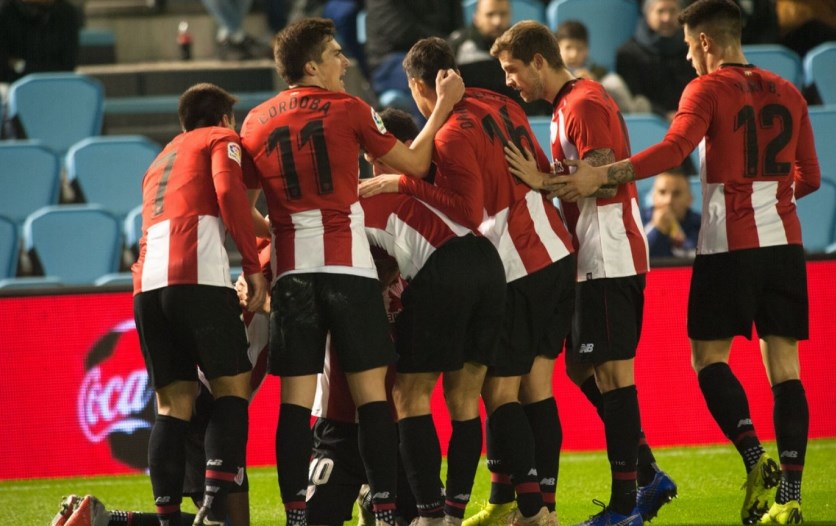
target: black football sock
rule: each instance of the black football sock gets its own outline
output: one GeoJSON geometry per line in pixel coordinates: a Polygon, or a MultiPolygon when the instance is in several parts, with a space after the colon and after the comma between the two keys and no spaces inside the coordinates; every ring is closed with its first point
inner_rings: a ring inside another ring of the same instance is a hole
{"type": "Polygon", "coordinates": [[[205,435],[206,466],[204,499],[199,515],[204,518],[216,499],[222,499],[233,485],[241,486],[245,479],[244,475],[246,467],[246,449],[248,433],[248,400],[237,396],[224,396],[215,400],[205,435]]]}
{"type": "Polygon", "coordinates": [[[188,421],[164,415],[157,415],[149,439],[148,452],[149,468],[153,494],[155,498],[157,517],[160,522],[176,525],[181,524],[181,514],[180,510],[185,472],[185,439],[189,425],[188,421]]]}
{"type": "Polygon", "coordinates": [[[358,445],[372,493],[372,504],[376,519],[394,525],[397,491],[398,434],[397,427],[393,420],[388,402],[381,401],[366,403],[358,408],[358,445]]]}
{"type": "Polygon", "coordinates": [[[535,457],[542,499],[549,511],[555,511],[555,495],[558,477],[560,452],[562,445],[562,428],[555,399],[551,397],[523,407],[533,434],[535,449],[535,457]]]}
{"type": "Polygon", "coordinates": [[[636,470],[638,450],[638,438],[641,427],[636,387],[633,385],[612,390],[603,394],[604,402],[604,424],[607,447],[607,454],[611,467],[612,483],[609,507],[617,513],[629,516],[636,504],[636,470]]]}
{"type": "Polygon", "coordinates": [[[782,471],[780,484],[776,496],[776,502],[783,504],[792,500],[801,501],[801,483],[806,454],[809,423],[809,410],[805,390],[800,380],[789,380],[773,386],[774,407],[773,416],[782,471]]]}
{"type": "Polygon", "coordinates": [[[589,376],[580,386],[581,391],[595,408],[599,416],[603,422],[604,414],[604,407],[603,409],[604,400],[595,380],[595,376],[589,376]]]}
{"type": "Polygon", "coordinates": [[[431,414],[399,419],[398,426],[401,458],[417,504],[418,514],[425,517],[439,517],[443,515],[444,505],[440,480],[441,460],[441,449],[431,414]]]}
{"type": "Polygon", "coordinates": [[[489,422],[494,433],[503,462],[507,461],[513,483],[519,510],[526,517],[531,517],[538,513],[543,504],[536,467],[534,447],[534,439],[524,411],[518,401],[502,405],[493,412],[489,422]]]}
{"type": "Polygon", "coordinates": [[[699,384],[709,410],[715,420],[726,437],[732,441],[740,454],[748,473],[757,462],[764,451],[757,436],[751,420],[748,401],[745,391],[727,363],[719,362],[710,365],[702,369],[698,376],[699,384]]]}
{"type": "Polygon", "coordinates": [[[512,503],[515,499],[515,495],[514,490],[508,470],[508,463],[503,461],[496,442],[495,434],[492,430],[492,424],[491,417],[487,417],[485,428],[486,454],[487,467],[490,473],[491,479],[489,498],[489,503],[496,504],[512,503]]]}
{"type": "Polygon", "coordinates": [[[638,448],[637,477],[637,482],[639,486],[644,486],[651,483],[659,469],[656,463],[656,460],[648,443],[644,432],[640,429],[638,448]]]}
{"type": "MultiPolygon", "coordinates": [[[[156,514],[144,512],[136,512],[116,510],[109,510],[110,516],[107,526],[160,526],[160,520],[156,514]]],[[[183,526],[192,524],[195,518],[195,514],[181,512],[181,522],[183,526]]]]}
{"type": "Polygon", "coordinates": [[[280,409],[275,441],[276,445],[276,458],[280,493],[285,509],[288,526],[306,526],[306,497],[307,493],[309,460],[312,448],[312,434],[310,426],[311,410],[298,405],[282,403],[280,409]]]}
{"type": "Polygon", "coordinates": [[[478,467],[482,446],[482,428],[481,417],[465,421],[452,420],[452,431],[448,448],[448,465],[446,491],[446,497],[444,507],[444,514],[463,519],[466,507],[469,501],[475,475],[478,467]]]}

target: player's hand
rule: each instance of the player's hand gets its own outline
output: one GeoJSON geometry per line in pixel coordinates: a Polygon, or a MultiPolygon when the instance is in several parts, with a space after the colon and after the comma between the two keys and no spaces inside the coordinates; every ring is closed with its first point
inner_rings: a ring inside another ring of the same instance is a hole
{"type": "Polygon", "coordinates": [[[359,193],[360,197],[369,197],[383,193],[398,193],[401,174],[382,174],[372,178],[361,181],[359,188],[359,193]]]}
{"type": "Polygon", "coordinates": [[[240,274],[237,279],[234,285],[235,290],[239,300],[239,303],[242,308],[246,308],[247,302],[248,290],[248,285],[246,280],[243,274],[240,274]]]}
{"type": "Polygon", "coordinates": [[[551,183],[551,175],[539,171],[534,155],[525,148],[521,151],[514,143],[509,141],[504,147],[505,157],[508,163],[510,172],[532,188],[536,190],[541,190],[552,191],[557,188],[551,183]]]}
{"type": "Polygon", "coordinates": [[[607,182],[607,166],[594,167],[584,160],[578,159],[566,159],[562,162],[567,166],[576,168],[575,172],[571,175],[557,176],[552,179],[553,183],[557,184],[566,183],[561,187],[556,189],[554,193],[561,199],[566,201],[575,202],[584,197],[588,197],[597,192],[600,187],[607,182]]]}
{"type": "Polygon", "coordinates": [[[258,273],[245,275],[245,279],[247,284],[246,309],[251,312],[258,312],[262,310],[266,300],[268,292],[268,284],[262,272],[256,272],[258,273]]]}
{"type": "Polygon", "coordinates": [[[453,106],[461,100],[464,94],[465,90],[464,82],[460,75],[453,69],[438,70],[436,81],[436,92],[438,95],[438,103],[443,105],[448,111],[452,110],[453,106]]]}

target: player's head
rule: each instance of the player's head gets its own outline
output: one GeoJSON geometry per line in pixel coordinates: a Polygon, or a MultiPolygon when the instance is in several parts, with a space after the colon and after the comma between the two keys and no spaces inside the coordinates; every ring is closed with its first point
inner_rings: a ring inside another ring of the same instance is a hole
{"type": "Polygon", "coordinates": [[[688,46],[688,53],[687,57],[699,76],[714,71],[719,65],[711,57],[717,57],[725,53],[729,49],[739,49],[742,27],[741,13],[739,8],[732,0],[698,0],[680,13],[678,20],[685,30],[685,41],[688,46]]]}
{"type": "Polygon", "coordinates": [[[560,70],[565,67],[556,37],[549,28],[538,22],[528,20],[516,23],[495,41],[491,49],[491,55],[497,58],[505,72],[506,84],[510,87],[519,91],[523,100],[530,102],[544,98],[544,86],[543,79],[549,70],[560,70]]]}
{"type": "Polygon", "coordinates": [[[422,39],[415,43],[405,56],[402,64],[408,80],[411,93],[422,115],[429,116],[434,106],[436,96],[435,89],[435,80],[439,70],[457,69],[453,52],[445,40],[438,37],[431,37],[422,39]]]}
{"type": "Polygon", "coordinates": [[[476,5],[472,21],[474,26],[486,40],[491,41],[497,38],[510,27],[511,19],[511,4],[510,0],[479,0],[476,5]]]}
{"type": "Polygon", "coordinates": [[[237,98],[216,85],[209,83],[198,83],[189,88],[179,97],[178,114],[182,130],[189,131],[203,127],[223,125],[234,129],[235,122],[233,110],[233,105],[237,102],[237,98]]]}
{"type": "MultiPolygon", "coordinates": [[[[408,145],[416,138],[419,132],[418,127],[410,113],[394,108],[385,108],[379,115],[387,130],[398,139],[402,142],[408,145]]],[[[396,173],[396,170],[381,162],[372,158],[366,154],[365,159],[372,164],[373,174],[375,176],[386,173],[396,173]]]]}
{"type": "Polygon", "coordinates": [[[288,85],[295,86],[305,80],[307,84],[316,85],[334,91],[344,91],[343,78],[349,64],[348,60],[342,53],[342,49],[335,38],[336,30],[332,20],[321,18],[304,18],[288,25],[275,36],[273,43],[274,57],[278,73],[288,85]]]}
{"type": "Polygon", "coordinates": [[[674,169],[660,173],[655,177],[652,192],[652,205],[654,209],[669,209],[676,218],[681,221],[685,216],[692,203],[693,199],[688,178],[682,170],[678,169],[674,169]]]}
{"type": "Polygon", "coordinates": [[[671,37],[676,35],[680,28],[677,18],[681,10],[681,0],[645,0],[643,7],[644,18],[648,26],[653,32],[665,37],[671,37]]]}
{"type": "Polygon", "coordinates": [[[558,42],[561,57],[567,67],[571,70],[584,66],[589,53],[588,34],[587,28],[580,21],[574,20],[568,20],[559,24],[555,32],[555,36],[558,42]]]}

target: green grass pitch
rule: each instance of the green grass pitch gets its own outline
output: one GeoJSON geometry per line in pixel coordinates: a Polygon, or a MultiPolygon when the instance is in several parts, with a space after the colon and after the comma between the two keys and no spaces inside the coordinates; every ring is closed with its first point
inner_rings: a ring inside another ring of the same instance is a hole
{"type": "MultiPolygon", "coordinates": [[[[658,464],[674,478],[679,488],[679,497],[663,508],[652,525],[739,525],[739,509],[744,495],[740,487],[745,478],[742,462],[731,446],[711,446],[683,448],[660,448],[655,451],[658,464]]],[[[0,525],[47,526],[57,509],[62,496],[71,493],[97,495],[109,509],[153,510],[149,478],[143,475],[83,478],[44,479],[0,482],[0,525]]],[[[605,452],[563,452],[561,459],[557,499],[558,519],[565,526],[580,522],[599,510],[590,502],[594,497],[605,502],[609,496],[609,475],[605,452]]],[[[808,448],[803,489],[803,508],[806,524],[812,526],[836,525],[836,439],[811,441],[808,448]]],[[[275,471],[272,467],[250,469],[252,526],[274,526],[285,524],[279,501],[275,471]]],[[[489,483],[488,473],[481,463],[467,515],[474,514],[487,499],[489,483]]],[[[769,453],[777,459],[775,443],[765,444],[769,453]]]]}

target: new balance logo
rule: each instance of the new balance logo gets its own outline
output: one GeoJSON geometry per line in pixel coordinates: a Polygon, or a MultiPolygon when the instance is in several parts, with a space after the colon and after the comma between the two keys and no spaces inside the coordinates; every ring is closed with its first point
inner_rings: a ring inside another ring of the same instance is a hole
{"type": "Polygon", "coordinates": [[[592,353],[594,348],[594,344],[592,343],[584,343],[586,344],[581,344],[579,348],[579,354],[585,354],[592,353]]]}
{"type": "Polygon", "coordinates": [[[222,466],[223,464],[223,460],[221,459],[208,459],[206,465],[209,466],[222,466]]]}
{"type": "Polygon", "coordinates": [[[390,497],[390,493],[388,492],[379,492],[372,495],[372,500],[381,499],[389,499],[390,497]]]}
{"type": "Polygon", "coordinates": [[[783,458],[798,458],[798,452],[793,450],[794,451],[783,451],[780,453],[780,457],[783,458]]]}
{"type": "Polygon", "coordinates": [[[752,420],[750,419],[741,419],[737,424],[737,426],[738,428],[744,426],[752,426],[752,420]]]}
{"type": "Polygon", "coordinates": [[[459,494],[453,497],[454,502],[455,501],[468,501],[470,498],[470,494],[459,494]]]}
{"type": "Polygon", "coordinates": [[[538,483],[542,486],[552,486],[556,485],[556,478],[544,478],[538,483]]]}

